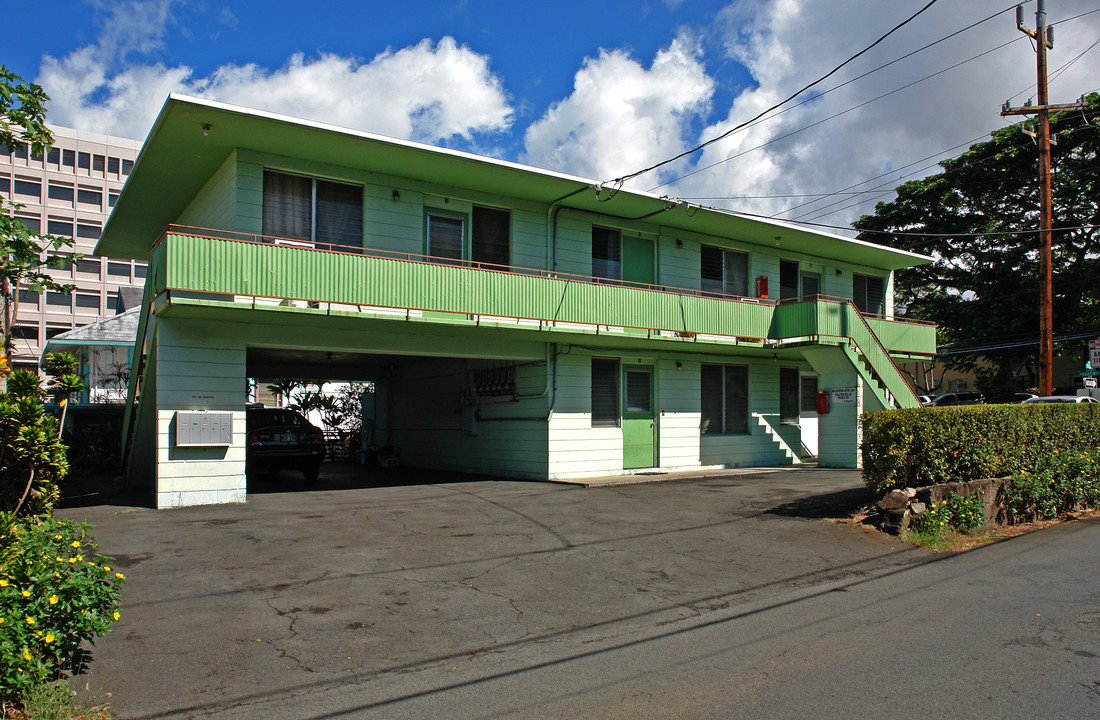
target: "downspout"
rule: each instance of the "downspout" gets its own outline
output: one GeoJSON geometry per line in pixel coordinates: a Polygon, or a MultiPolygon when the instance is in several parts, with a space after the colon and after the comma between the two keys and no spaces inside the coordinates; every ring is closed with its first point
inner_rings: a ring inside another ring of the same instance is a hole
{"type": "Polygon", "coordinates": [[[546,269],[552,272],[556,271],[556,234],[557,213],[562,209],[562,202],[567,199],[586,190],[592,189],[588,186],[584,186],[551,202],[548,209],[547,220],[547,248],[546,269]]]}

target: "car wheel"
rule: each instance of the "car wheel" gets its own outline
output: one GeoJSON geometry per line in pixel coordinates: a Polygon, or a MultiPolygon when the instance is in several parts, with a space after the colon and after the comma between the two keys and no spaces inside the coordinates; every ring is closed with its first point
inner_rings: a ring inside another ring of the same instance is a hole
{"type": "Polygon", "coordinates": [[[321,466],[319,462],[315,465],[304,468],[302,472],[307,483],[316,483],[319,477],[321,466]]]}

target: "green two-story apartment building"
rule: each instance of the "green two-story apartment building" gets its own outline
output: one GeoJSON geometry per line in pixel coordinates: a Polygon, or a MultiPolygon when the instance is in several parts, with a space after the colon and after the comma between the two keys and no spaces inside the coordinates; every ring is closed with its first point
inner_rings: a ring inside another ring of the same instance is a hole
{"type": "Polygon", "coordinates": [[[563,479],[721,467],[791,464],[811,455],[825,466],[857,467],[860,412],[918,402],[894,360],[928,358],[935,350],[934,326],[893,319],[892,272],[929,259],[908,252],[631,190],[608,191],[588,180],[522,165],[174,94],[160,113],[103,233],[96,253],[150,261],[130,387],[131,402],[125,442],[130,481],[153,486],[159,507],[245,500],[246,378],[298,377],[375,382],[369,418],[377,444],[395,446],[404,465],[538,479],[563,479]]]}

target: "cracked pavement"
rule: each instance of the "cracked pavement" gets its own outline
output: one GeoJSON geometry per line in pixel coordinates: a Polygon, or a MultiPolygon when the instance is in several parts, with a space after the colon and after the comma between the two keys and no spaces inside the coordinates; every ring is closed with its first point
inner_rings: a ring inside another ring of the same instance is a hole
{"type": "MultiPolygon", "coordinates": [[[[809,672],[827,675],[860,658],[856,650],[898,640],[881,637],[883,625],[898,619],[910,644],[921,645],[899,605],[910,597],[900,586],[916,581],[915,593],[937,585],[921,575],[946,571],[942,558],[866,529],[822,521],[819,516],[863,498],[858,472],[796,469],[597,488],[401,470],[367,483],[359,466],[332,467],[320,487],[298,492],[288,484],[249,496],[247,504],[160,511],[109,504],[64,510],[62,515],[91,521],[99,544],[128,575],[121,622],[95,646],[89,672],[73,681],[85,695],[107,700],[120,720],[132,718],[547,717],[782,717],[776,689],[809,672]]],[[[1028,615],[1039,624],[1005,630],[1004,649],[1072,655],[1083,667],[1100,656],[1100,633],[1081,611],[1072,621],[1028,615]]],[[[1071,675],[1070,679],[1095,706],[1100,674],[1071,675]]],[[[783,698],[816,697],[821,718],[820,688],[800,687],[783,698]]],[[[919,612],[948,629],[947,616],[919,612]]],[[[841,699],[851,693],[831,685],[826,692],[841,699]]]]}

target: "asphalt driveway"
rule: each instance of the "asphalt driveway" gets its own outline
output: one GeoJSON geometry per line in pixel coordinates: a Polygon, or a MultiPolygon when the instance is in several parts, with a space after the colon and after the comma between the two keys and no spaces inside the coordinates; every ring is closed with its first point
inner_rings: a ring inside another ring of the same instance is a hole
{"type": "Polygon", "coordinates": [[[485,679],[536,667],[554,668],[562,659],[677,631],[678,627],[768,603],[788,593],[927,562],[929,554],[873,532],[821,520],[866,497],[857,471],[805,469],[763,470],[666,482],[596,488],[403,471],[368,483],[352,465],[317,490],[297,491],[291,481],[249,496],[247,504],[160,511],[122,505],[94,505],[61,511],[65,516],[90,520],[101,547],[129,575],[116,632],[97,641],[89,672],[77,682],[88,694],[107,699],[120,718],[201,717],[422,717],[436,700],[455,717],[474,716],[452,708],[506,708],[510,698],[480,696],[485,679]]]}

